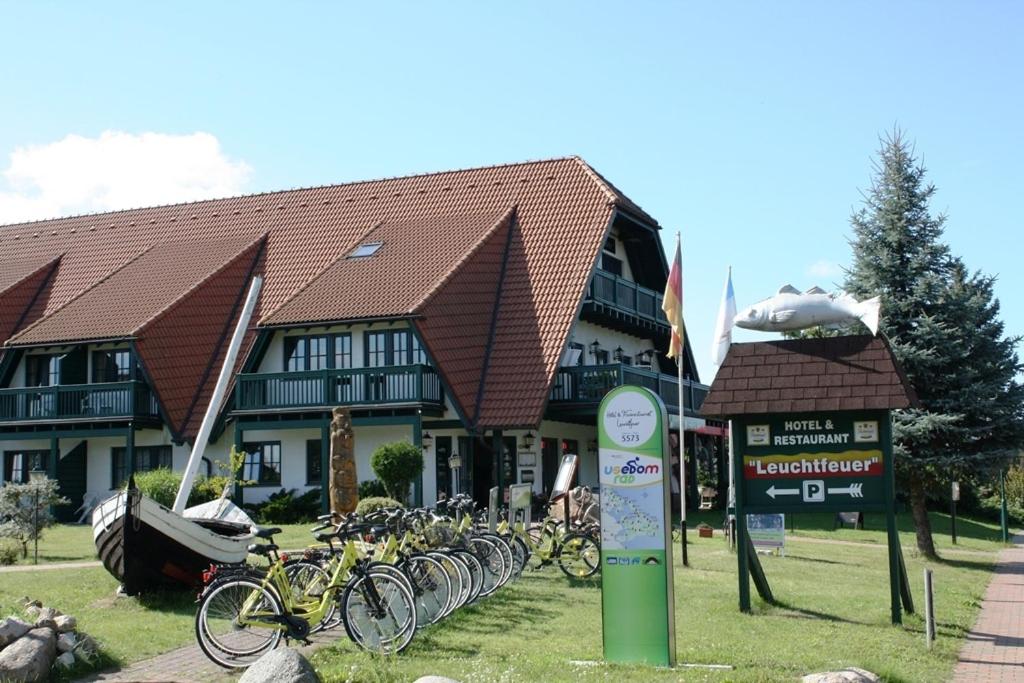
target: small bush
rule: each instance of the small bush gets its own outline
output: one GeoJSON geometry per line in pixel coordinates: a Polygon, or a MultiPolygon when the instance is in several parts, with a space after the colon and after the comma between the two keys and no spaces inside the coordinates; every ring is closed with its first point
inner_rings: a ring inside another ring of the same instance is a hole
{"type": "MultiPolygon", "coordinates": [[[[168,508],[172,508],[182,480],[182,473],[165,468],[161,468],[154,470],[134,474],[136,485],[143,495],[168,508]]],[[[188,507],[218,499],[230,478],[223,476],[197,476],[187,502],[188,507]]]]}
{"type": "Polygon", "coordinates": [[[134,478],[136,486],[143,495],[168,508],[172,508],[182,479],[181,474],[166,468],[159,468],[154,470],[135,473],[134,478]]]}
{"type": "Polygon", "coordinates": [[[355,512],[359,515],[365,515],[380,509],[387,508],[399,508],[404,507],[400,502],[394,499],[385,497],[371,497],[362,499],[358,503],[355,512]]]}
{"type": "Polygon", "coordinates": [[[6,539],[0,539],[0,566],[5,566],[12,565],[17,563],[20,552],[19,546],[15,543],[6,539]]]}
{"type": "Polygon", "coordinates": [[[364,481],[359,483],[358,488],[358,495],[360,500],[367,498],[378,497],[386,497],[387,493],[383,484],[377,479],[364,481]]]}
{"type": "Polygon", "coordinates": [[[192,506],[197,505],[215,500],[219,498],[225,487],[230,481],[229,477],[223,476],[212,476],[210,477],[201,477],[197,479],[190,494],[187,505],[192,506]]]}
{"type": "Polygon", "coordinates": [[[371,458],[371,466],[384,486],[389,496],[395,499],[405,501],[408,497],[409,486],[422,472],[424,465],[423,455],[421,449],[409,442],[400,441],[384,444],[377,448],[371,458]]]}
{"type": "Polygon", "coordinates": [[[316,488],[296,497],[296,489],[281,490],[273,494],[264,502],[244,506],[258,524],[295,524],[312,522],[320,512],[321,508],[320,490],[316,488]]]}

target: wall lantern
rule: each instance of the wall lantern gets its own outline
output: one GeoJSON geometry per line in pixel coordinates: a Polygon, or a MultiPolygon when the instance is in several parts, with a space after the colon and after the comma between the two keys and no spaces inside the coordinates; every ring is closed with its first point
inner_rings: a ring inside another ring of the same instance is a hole
{"type": "Polygon", "coordinates": [[[591,439],[588,444],[588,451],[590,455],[596,455],[598,451],[598,441],[591,439]]]}
{"type": "Polygon", "coordinates": [[[533,448],[535,437],[532,431],[528,431],[522,438],[522,444],[525,450],[530,450],[533,448]]]}
{"type": "Polygon", "coordinates": [[[596,359],[597,356],[601,349],[599,341],[595,339],[589,346],[592,356],[596,359]]]}
{"type": "Polygon", "coordinates": [[[433,436],[428,432],[424,432],[421,438],[421,444],[424,451],[430,449],[433,444],[433,436]]]}
{"type": "Polygon", "coordinates": [[[618,346],[613,353],[613,357],[616,362],[621,362],[624,356],[624,352],[621,346],[618,346]]]}

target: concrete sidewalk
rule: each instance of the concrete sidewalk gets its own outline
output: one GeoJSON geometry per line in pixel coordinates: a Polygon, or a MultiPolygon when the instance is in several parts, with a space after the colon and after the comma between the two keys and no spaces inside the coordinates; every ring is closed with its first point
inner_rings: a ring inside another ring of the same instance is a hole
{"type": "Polygon", "coordinates": [[[981,611],[961,650],[953,681],[957,683],[1010,683],[1024,681],[1024,533],[1013,537],[1014,547],[1001,551],[983,601],[981,611]]]}

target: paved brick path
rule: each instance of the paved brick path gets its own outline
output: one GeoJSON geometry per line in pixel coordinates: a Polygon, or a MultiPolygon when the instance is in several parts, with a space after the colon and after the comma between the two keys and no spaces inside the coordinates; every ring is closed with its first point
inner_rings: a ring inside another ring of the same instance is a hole
{"type": "MultiPolygon", "coordinates": [[[[84,683],[96,681],[167,682],[196,683],[211,683],[236,680],[239,675],[216,665],[205,656],[197,645],[190,645],[134,664],[120,670],[104,672],[80,679],[75,683],[84,683]]],[[[346,636],[343,627],[324,633],[311,636],[312,645],[300,650],[307,655],[316,649],[346,636]]]]}
{"type": "Polygon", "coordinates": [[[960,653],[953,679],[955,683],[1012,683],[1024,681],[1024,535],[1016,535],[1013,540],[1015,546],[1000,552],[993,577],[987,589],[979,616],[960,653]]]}

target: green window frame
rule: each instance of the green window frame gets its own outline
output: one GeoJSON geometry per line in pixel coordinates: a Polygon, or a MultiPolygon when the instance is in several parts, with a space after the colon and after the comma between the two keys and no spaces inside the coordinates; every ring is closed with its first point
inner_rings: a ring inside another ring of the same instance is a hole
{"type": "Polygon", "coordinates": [[[53,354],[32,354],[26,356],[26,387],[55,386],[60,385],[60,362],[61,356],[53,354]]]}
{"type": "Polygon", "coordinates": [[[335,334],[307,335],[294,335],[284,337],[283,350],[283,367],[285,372],[299,372],[338,368],[352,368],[352,349],[350,333],[337,333],[335,334]]]}
{"type": "Polygon", "coordinates": [[[306,441],[305,449],[306,459],[306,485],[320,485],[323,483],[322,468],[322,443],[320,439],[311,439],[306,441]]]}
{"type": "Polygon", "coordinates": [[[48,463],[50,454],[49,450],[21,450],[17,451],[5,451],[3,459],[3,483],[27,483],[30,479],[29,472],[36,470],[48,471],[48,463]]]}
{"type": "MultiPolygon", "coordinates": [[[[134,446],[134,472],[144,472],[163,468],[172,470],[172,447],[168,445],[158,445],[154,446],[134,446]]],[[[127,447],[111,447],[111,489],[119,488],[127,482],[128,476],[127,447]]]]}
{"type": "Polygon", "coordinates": [[[92,352],[92,368],[91,379],[92,383],[106,383],[130,381],[134,379],[134,365],[131,349],[111,349],[109,350],[97,350],[92,352]]]}
{"type": "Polygon", "coordinates": [[[243,444],[245,455],[243,466],[243,479],[255,482],[255,485],[262,486],[280,485],[282,480],[281,475],[281,441],[269,441],[267,442],[251,442],[243,444]]]}
{"type": "Polygon", "coordinates": [[[364,333],[364,359],[365,367],[378,367],[397,366],[417,364],[430,365],[429,359],[417,335],[410,329],[398,330],[369,330],[364,333]]]}

